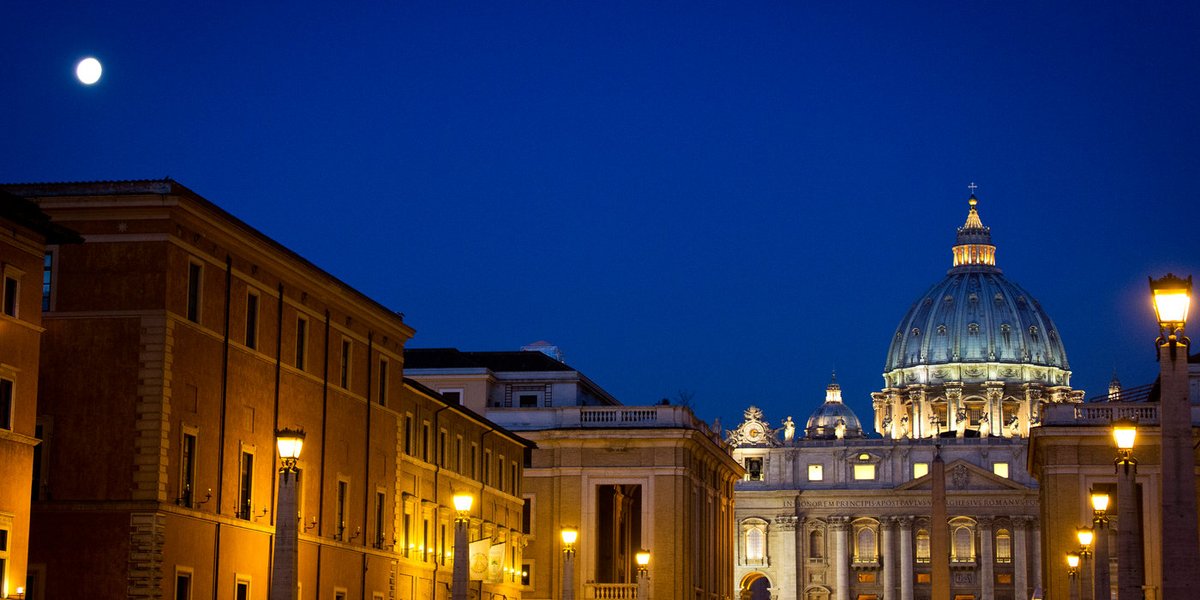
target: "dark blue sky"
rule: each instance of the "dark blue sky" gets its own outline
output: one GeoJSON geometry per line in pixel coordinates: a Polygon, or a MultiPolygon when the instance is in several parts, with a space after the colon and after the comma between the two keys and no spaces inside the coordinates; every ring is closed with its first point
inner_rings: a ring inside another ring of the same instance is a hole
{"type": "Polygon", "coordinates": [[[887,3],[790,3],[560,2],[172,3],[10,3],[0,43],[0,182],[173,177],[385,304],[403,312],[419,333],[410,345],[499,351],[544,338],[561,345],[569,362],[631,405],[691,390],[700,417],[735,422],[749,403],[762,406],[772,424],[790,414],[802,419],[821,402],[830,370],[836,366],[847,398],[866,420],[891,336],[905,310],[950,267],[954,229],[965,219],[968,181],[978,182],[983,222],[991,227],[1001,269],[1037,297],[1057,323],[1080,388],[1101,393],[1115,367],[1128,385],[1150,382],[1156,371],[1146,275],[1200,273],[1200,204],[1194,198],[1200,171],[1200,4],[955,2],[910,7],[887,3]],[[104,62],[104,79],[90,89],[73,80],[74,63],[88,54],[104,62]]]}

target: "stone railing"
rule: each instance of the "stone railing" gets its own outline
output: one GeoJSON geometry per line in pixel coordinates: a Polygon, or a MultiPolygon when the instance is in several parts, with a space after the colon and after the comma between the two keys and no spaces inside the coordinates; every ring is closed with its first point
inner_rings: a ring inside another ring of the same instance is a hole
{"type": "Polygon", "coordinates": [[[636,600],[638,588],[637,584],[600,583],[587,583],[584,590],[585,598],[599,600],[636,600]]]}
{"type": "Polygon", "coordinates": [[[675,405],[655,405],[651,406],[572,406],[549,408],[509,408],[488,410],[487,417],[498,424],[512,430],[532,430],[582,428],[683,428],[696,430],[715,438],[717,434],[711,426],[698,418],[686,407],[675,405]]]}

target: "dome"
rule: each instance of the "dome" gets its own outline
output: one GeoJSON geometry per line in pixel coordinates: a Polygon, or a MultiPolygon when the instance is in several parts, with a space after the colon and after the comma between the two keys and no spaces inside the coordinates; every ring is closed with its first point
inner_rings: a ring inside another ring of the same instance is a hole
{"type": "Polygon", "coordinates": [[[807,422],[805,432],[805,436],[810,439],[827,439],[860,438],[865,437],[860,422],[853,410],[842,402],[840,388],[835,373],[827,389],[825,402],[812,413],[807,422]]]}
{"type": "Polygon", "coordinates": [[[976,210],[977,199],[972,194],[966,224],[958,230],[953,266],[944,278],[919,297],[901,320],[894,334],[886,359],[885,375],[903,370],[910,381],[913,367],[992,363],[1002,367],[997,372],[1017,378],[1025,376],[1020,370],[1002,366],[1006,363],[1012,365],[1047,367],[1070,372],[1065,350],[1054,324],[1035,298],[1020,286],[1006,278],[995,265],[995,247],[991,244],[989,228],[983,226],[976,210]]]}

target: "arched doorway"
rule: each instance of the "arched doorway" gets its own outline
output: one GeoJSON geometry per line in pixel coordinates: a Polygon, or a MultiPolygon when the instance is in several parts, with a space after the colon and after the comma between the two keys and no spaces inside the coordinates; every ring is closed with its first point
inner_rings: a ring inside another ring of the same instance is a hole
{"type": "Polygon", "coordinates": [[[771,600],[771,583],[764,573],[755,572],[746,575],[743,579],[739,596],[740,600],[771,600]]]}

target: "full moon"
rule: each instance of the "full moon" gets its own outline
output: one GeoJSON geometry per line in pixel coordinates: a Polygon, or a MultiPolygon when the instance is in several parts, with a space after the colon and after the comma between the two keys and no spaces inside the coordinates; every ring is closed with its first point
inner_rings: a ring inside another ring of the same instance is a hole
{"type": "Polygon", "coordinates": [[[100,79],[102,72],[102,67],[100,62],[96,58],[88,57],[79,62],[76,68],[76,75],[80,82],[86,85],[90,85],[94,84],[100,79]]]}

